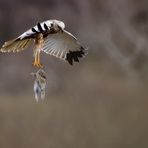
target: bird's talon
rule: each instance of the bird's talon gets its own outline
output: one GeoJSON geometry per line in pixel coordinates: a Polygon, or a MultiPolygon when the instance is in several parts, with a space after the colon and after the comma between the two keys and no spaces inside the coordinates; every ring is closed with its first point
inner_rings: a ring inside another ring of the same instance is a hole
{"type": "Polygon", "coordinates": [[[40,63],[38,63],[38,67],[41,68],[43,68],[43,65],[40,63]]]}
{"type": "Polygon", "coordinates": [[[40,63],[35,62],[34,61],[33,66],[39,68],[43,68],[43,65],[40,63]]]}

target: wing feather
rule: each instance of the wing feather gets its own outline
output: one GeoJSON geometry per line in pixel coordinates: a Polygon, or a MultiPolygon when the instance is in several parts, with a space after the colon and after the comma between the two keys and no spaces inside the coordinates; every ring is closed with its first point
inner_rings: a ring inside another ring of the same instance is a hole
{"type": "Polygon", "coordinates": [[[43,51],[48,54],[52,55],[58,58],[68,61],[68,63],[72,65],[74,61],[75,62],[79,62],[79,58],[84,57],[87,52],[86,53],[86,49],[83,48],[75,37],[70,33],[64,30],[63,32],[61,31],[57,33],[53,34],[49,34],[46,38],[44,42],[44,44],[42,50],[43,51]]]}
{"type": "Polygon", "coordinates": [[[28,47],[31,42],[31,39],[27,38],[29,39],[21,39],[23,40],[16,39],[9,41],[5,42],[1,49],[0,50],[2,52],[18,52],[23,50],[28,47]]]}

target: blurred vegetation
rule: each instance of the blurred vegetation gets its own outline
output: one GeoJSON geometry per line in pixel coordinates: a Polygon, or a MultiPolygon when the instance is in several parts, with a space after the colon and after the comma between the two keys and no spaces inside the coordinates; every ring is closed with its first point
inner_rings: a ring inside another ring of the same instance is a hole
{"type": "Polygon", "coordinates": [[[10,1],[6,0],[1,0],[0,3],[0,43],[16,37],[39,22],[50,19],[58,19],[64,21],[66,25],[66,29],[78,37],[80,41],[84,46],[89,48],[89,55],[78,64],[77,63],[72,67],[66,63],[46,54],[42,53],[42,62],[45,66],[44,70],[48,73],[47,96],[44,102],[35,103],[33,89],[33,79],[29,73],[36,71],[32,66],[32,47],[20,53],[14,54],[8,54],[0,53],[0,69],[1,67],[0,87],[0,147],[5,148],[20,148],[33,147],[55,148],[59,147],[66,148],[72,147],[73,148],[99,148],[97,147],[106,148],[110,147],[117,148],[147,148],[148,144],[147,140],[148,132],[147,128],[148,122],[147,114],[148,114],[147,86],[148,78],[148,10],[148,1],[144,0],[46,0],[42,1],[36,0],[14,0],[10,1]]]}

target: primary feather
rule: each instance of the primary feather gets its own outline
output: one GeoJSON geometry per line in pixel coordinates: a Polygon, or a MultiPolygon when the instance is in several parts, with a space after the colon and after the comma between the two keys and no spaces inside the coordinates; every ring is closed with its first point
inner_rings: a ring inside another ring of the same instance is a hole
{"type": "Polygon", "coordinates": [[[31,39],[27,39],[21,40],[13,39],[15,40],[12,40],[5,42],[1,49],[0,50],[2,52],[18,52],[23,50],[28,47],[31,42],[31,39]]]}

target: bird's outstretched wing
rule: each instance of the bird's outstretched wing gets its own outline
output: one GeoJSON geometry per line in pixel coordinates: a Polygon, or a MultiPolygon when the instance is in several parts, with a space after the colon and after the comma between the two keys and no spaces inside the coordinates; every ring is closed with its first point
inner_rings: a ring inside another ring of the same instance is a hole
{"type": "Polygon", "coordinates": [[[18,37],[17,39],[11,40],[4,43],[4,44],[0,50],[2,52],[18,52],[23,50],[28,47],[31,42],[32,39],[27,38],[29,39],[24,39],[20,40],[18,37]]]}
{"type": "Polygon", "coordinates": [[[73,65],[73,62],[79,62],[79,58],[80,58],[85,56],[87,52],[85,48],[83,48],[75,37],[70,33],[64,30],[59,32],[58,32],[54,34],[49,34],[45,39],[44,44],[42,50],[43,51],[48,54],[55,56],[58,58],[68,61],[69,64],[72,65],[73,65]]]}
{"type": "Polygon", "coordinates": [[[30,44],[32,40],[34,40],[37,34],[39,33],[43,33],[43,34],[47,32],[50,32],[51,27],[54,22],[58,24],[59,26],[60,24],[63,29],[64,29],[65,26],[63,22],[56,20],[48,20],[41,23],[38,23],[37,25],[26,31],[18,37],[16,39],[5,42],[4,44],[0,50],[2,52],[17,52],[21,51],[26,48],[27,48],[29,44],[30,44]]]}

